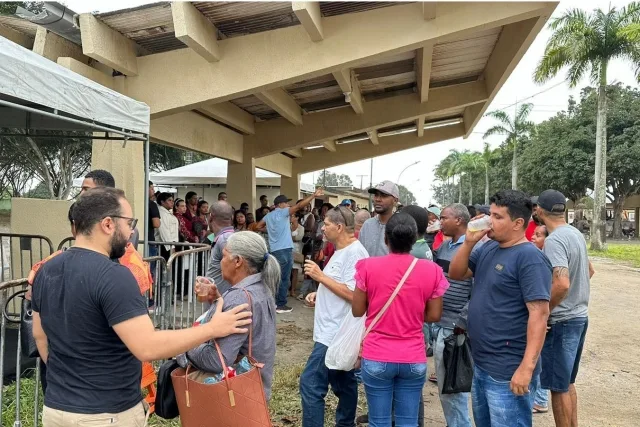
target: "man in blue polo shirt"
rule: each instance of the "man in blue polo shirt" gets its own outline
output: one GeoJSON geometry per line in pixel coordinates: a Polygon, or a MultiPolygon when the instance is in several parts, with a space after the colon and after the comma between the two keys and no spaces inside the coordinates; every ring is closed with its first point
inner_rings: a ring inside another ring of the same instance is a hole
{"type": "Polygon", "coordinates": [[[315,193],[291,207],[287,204],[292,200],[283,195],[278,195],[274,201],[275,209],[268,214],[258,223],[257,228],[260,229],[266,224],[269,242],[268,243],[270,252],[279,262],[281,269],[281,282],[277,290],[276,299],[276,313],[287,313],[292,311],[291,307],[287,306],[287,293],[290,286],[291,274],[293,263],[293,243],[290,226],[290,216],[296,213],[312,202],[315,198],[323,195],[323,189],[317,189],[315,193]]]}
{"type": "Polygon", "coordinates": [[[449,278],[456,280],[474,279],[468,314],[468,330],[475,367],[472,389],[472,403],[475,425],[482,426],[532,427],[533,399],[539,382],[538,375],[540,368],[539,358],[546,332],[551,286],[551,265],[542,252],[528,242],[525,236],[525,231],[532,212],[532,201],[522,192],[514,190],[506,190],[496,193],[491,199],[491,229],[474,232],[467,231],[465,239],[449,266],[449,278]],[[473,248],[486,234],[490,239],[479,250],[472,252],[473,248]]]}

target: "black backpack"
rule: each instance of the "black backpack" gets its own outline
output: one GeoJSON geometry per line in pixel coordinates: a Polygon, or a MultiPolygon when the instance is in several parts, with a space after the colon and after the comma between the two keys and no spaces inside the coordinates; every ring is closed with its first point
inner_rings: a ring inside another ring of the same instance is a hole
{"type": "Polygon", "coordinates": [[[155,402],[155,414],[164,419],[174,419],[179,415],[179,411],[171,377],[171,373],[180,366],[174,358],[163,363],[158,371],[157,380],[157,392],[155,402]]]}

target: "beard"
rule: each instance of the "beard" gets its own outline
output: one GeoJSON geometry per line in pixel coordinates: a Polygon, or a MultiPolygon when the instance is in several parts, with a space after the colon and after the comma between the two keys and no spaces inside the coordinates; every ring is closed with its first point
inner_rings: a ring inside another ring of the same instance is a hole
{"type": "Polygon", "coordinates": [[[544,225],[544,223],[542,219],[535,213],[533,213],[532,216],[532,218],[534,222],[537,226],[544,225]]]}
{"type": "Polygon", "coordinates": [[[111,247],[109,257],[112,259],[120,259],[125,253],[128,240],[122,236],[118,227],[117,226],[114,234],[111,238],[110,243],[111,247]]]}

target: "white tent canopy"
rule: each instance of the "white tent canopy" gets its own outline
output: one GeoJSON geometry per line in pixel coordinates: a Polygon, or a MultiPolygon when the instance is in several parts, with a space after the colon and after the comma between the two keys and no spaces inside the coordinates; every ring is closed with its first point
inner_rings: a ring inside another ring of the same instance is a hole
{"type": "MultiPolygon", "coordinates": [[[[150,175],[150,179],[154,184],[169,185],[225,185],[227,181],[227,173],[228,161],[220,158],[212,158],[207,160],[166,171],[150,175]]],[[[280,186],[280,176],[276,174],[257,168],[256,169],[256,186],[280,186]]]]}
{"type": "Polygon", "coordinates": [[[48,108],[56,114],[88,122],[85,126],[67,121],[59,123],[52,117],[0,105],[0,127],[61,130],[88,130],[95,128],[94,123],[122,131],[131,131],[144,134],[149,134],[150,110],[147,105],[118,93],[84,77],[0,36],[0,100],[33,108],[48,108]]]}

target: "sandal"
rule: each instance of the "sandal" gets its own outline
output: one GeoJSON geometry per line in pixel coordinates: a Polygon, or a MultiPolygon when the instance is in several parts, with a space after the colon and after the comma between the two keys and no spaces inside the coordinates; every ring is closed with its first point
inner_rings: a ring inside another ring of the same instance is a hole
{"type": "Polygon", "coordinates": [[[437,383],[437,376],[434,372],[433,374],[429,375],[428,380],[429,381],[435,383],[437,383]]]}
{"type": "Polygon", "coordinates": [[[549,409],[548,407],[544,407],[537,405],[534,404],[533,407],[532,412],[535,413],[546,413],[550,410],[549,409]]]}

